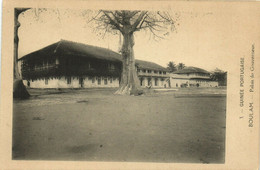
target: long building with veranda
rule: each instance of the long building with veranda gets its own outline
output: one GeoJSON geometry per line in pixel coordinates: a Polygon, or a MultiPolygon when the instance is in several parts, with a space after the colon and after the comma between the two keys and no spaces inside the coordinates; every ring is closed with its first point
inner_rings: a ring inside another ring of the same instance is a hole
{"type": "MultiPolygon", "coordinates": [[[[61,40],[41,49],[21,57],[18,61],[24,83],[27,87],[36,88],[80,88],[103,87],[119,87],[122,63],[122,57],[119,53],[103,48],[84,44],[65,40],[61,40]]],[[[141,60],[136,60],[136,70],[142,87],[164,88],[170,86],[169,75],[167,69],[155,63],[141,60]]]]}

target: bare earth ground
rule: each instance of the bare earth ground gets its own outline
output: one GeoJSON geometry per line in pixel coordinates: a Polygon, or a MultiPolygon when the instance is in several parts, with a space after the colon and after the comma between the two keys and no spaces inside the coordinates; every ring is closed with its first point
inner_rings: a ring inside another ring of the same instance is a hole
{"type": "Polygon", "coordinates": [[[28,100],[18,100],[14,101],[13,111],[13,159],[20,160],[74,160],[97,161],[165,162],[211,163],[224,163],[225,157],[225,138],[226,116],[226,89],[222,88],[199,88],[187,89],[189,88],[177,91],[152,93],[153,90],[147,91],[147,95],[141,96],[128,96],[114,95],[113,93],[116,89],[46,90],[28,89],[33,96],[28,100]]]}

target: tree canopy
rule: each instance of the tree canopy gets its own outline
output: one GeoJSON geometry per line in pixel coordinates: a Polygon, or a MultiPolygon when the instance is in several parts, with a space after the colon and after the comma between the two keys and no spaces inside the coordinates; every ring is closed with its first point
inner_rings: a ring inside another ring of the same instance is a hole
{"type": "Polygon", "coordinates": [[[176,30],[176,25],[178,25],[177,21],[179,20],[179,16],[176,12],[174,15],[176,16],[172,17],[168,12],[154,11],[142,11],[134,10],[136,11],[120,10],[110,11],[104,10],[100,10],[96,15],[92,17],[90,21],[94,21],[97,25],[95,29],[104,31],[104,36],[108,32],[117,33],[119,32],[123,34],[132,33],[142,30],[150,31],[150,32],[154,37],[156,39],[161,39],[168,35],[172,31],[176,30]]]}
{"type": "Polygon", "coordinates": [[[177,67],[178,70],[183,70],[181,69],[185,68],[185,64],[183,63],[179,63],[177,67]]]}
{"type": "Polygon", "coordinates": [[[211,79],[215,81],[218,81],[220,87],[221,86],[226,86],[227,84],[227,72],[224,71],[217,68],[216,68],[211,75],[211,79]]]}
{"type": "Polygon", "coordinates": [[[169,72],[173,72],[177,70],[176,64],[172,61],[170,61],[167,65],[167,70],[168,68],[169,72]]]}

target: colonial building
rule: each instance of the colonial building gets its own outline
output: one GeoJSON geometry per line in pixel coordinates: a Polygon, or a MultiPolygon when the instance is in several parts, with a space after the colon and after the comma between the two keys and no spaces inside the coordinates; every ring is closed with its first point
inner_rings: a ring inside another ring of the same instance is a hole
{"type": "Polygon", "coordinates": [[[214,87],[218,86],[218,82],[216,81],[212,81],[210,76],[210,72],[207,71],[203,69],[195,67],[185,67],[184,69],[173,72],[170,76],[170,81],[171,87],[214,87]]]}
{"type": "MultiPolygon", "coordinates": [[[[122,63],[121,55],[117,53],[107,49],[74,42],[63,40],[59,41],[46,47],[26,55],[19,59],[19,63],[23,80],[25,85],[34,88],[79,88],[102,87],[117,87],[119,86],[122,63]]],[[[150,87],[167,87],[164,82],[168,75],[165,68],[154,63],[140,60],[136,60],[136,66],[140,80],[140,82],[143,87],[149,86],[150,87]]]]}
{"type": "Polygon", "coordinates": [[[166,68],[163,67],[155,63],[149,62],[148,61],[136,60],[136,64],[138,76],[139,77],[140,85],[143,87],[151,87],[156,88],[169,87],[169,81],[167,81],[169,78],[169,74],[166,68]]]}

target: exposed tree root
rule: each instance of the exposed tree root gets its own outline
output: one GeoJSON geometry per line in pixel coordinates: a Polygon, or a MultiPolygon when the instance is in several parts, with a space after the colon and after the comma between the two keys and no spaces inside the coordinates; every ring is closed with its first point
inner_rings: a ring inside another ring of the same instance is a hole
{"type": "Polygon", "coordinates": [[[142,95],[144,92],[142,89],[134,88],[130,85],[123,85],[125,86],[121,86],[115,93],[115,94],[124,95],[136,95],[134,96],[142,95]]]}

